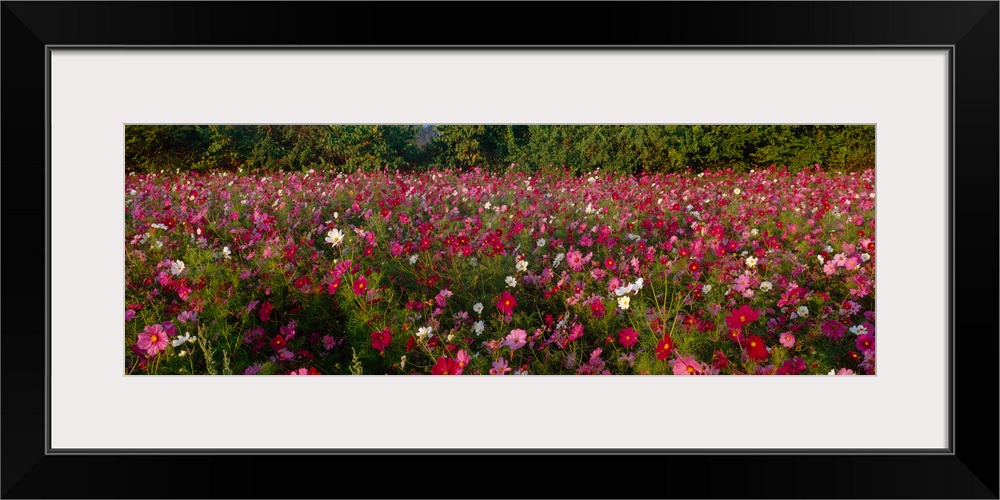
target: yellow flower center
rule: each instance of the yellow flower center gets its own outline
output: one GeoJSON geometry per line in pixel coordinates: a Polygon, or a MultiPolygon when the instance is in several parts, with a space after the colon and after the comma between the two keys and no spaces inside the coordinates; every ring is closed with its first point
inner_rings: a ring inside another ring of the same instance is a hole
{"type": "Polygon", "coordinates": [[[152,343],[156,343],[158,339],[158,337],[156,334],[152,334],[150,337],[150,342],[152,343]]]}
{"type": "Polygon", "coordinates": [[[687,367],[687,372],[690,373],[694,373],[694,368],[690,366],[687,367]]]}
{"type": "Polygon", "coordinates": [[[742,315],[740,317],[740,321],[743,322],[747,321],[746,320],[746,316],[742,315]]]}
{"type": "Polygon", "coordinates": [[[757,345],[755,341],[751,341],[750,346],[752,347],[756,347],[756,345],[757,345]]]}

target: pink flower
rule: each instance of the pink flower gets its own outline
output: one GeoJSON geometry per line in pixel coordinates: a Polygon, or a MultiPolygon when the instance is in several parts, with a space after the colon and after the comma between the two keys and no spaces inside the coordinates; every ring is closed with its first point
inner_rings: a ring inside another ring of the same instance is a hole
{"type": "Polygon", "coordinates": [[[471,360],[471,358],[468,353],[464,350],[459,350],[456,356],[456,360],[461,368],[463,368],[467,366],[471,360]]]}
{"type": "Polygon", "coordinates": [[[508,334],[503,344],[508,346],[513,351],[527,344],[527,332],[522,329],[515,329],[508,334]]]}
{"type": "Polygon", "coordinates": [[[795,343],[795,336],[790,332],[785,332],[780,335],[779,341],[781,345],[787,348],[793,347],[795,343]]]}
{"type": "Polygon", "coordinates": [[[150,325],[145,327],[144,332],[138,335],[138,340],[136,344],[139,348],[144,350],[148,356],[154,356],[165,349],[168,342],[168,336],[166,331],[161,324],[150,325]]]}
{"type": "Polygon", "coordinates": [[[853,370],[846,368],[841,368],[837,373],[837,375],[852,375],[854,374],[853,370]]]}
{"type": "Polygon", "coordinates": [[[507,361],[502,357],[497,361],[492,363],[491,368],[489,373],[492,375],[503,375],[506,373],[511,371],[512,369],[508,367],[507,361]]]}
{"type": "Polygon", "coordinates": [[[678,358],[674,363],[673,368],[673,373],[676,375],[696,375],[702,373],[702,366],[694,358],[688,357],[678,358]]]}

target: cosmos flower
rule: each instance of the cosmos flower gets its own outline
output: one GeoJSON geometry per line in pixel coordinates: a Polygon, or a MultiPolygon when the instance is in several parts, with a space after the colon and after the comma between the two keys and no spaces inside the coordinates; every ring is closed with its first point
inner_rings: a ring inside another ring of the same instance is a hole
{"type": "Polygon", "coordinates": [[[512,351],[516,350],[527,344],[527,332],[522,329],[514,329],[505,337],[504,345],[508,346],[512,351]]]}
{"type": "Polygon", "coordinates": [[[503,375],[511,371],[512,369],[508,367],[508,362],[501,356],[497,361],[493,362],[491,366],[492,366],[489,372],[492,375],[503,375]]]}
{"type": "Polygon", "coordinates": [[[674,375],[697,375],[702,373],[702,366],[693,357],[680,357],[674,362],[673,369],[674,375]]]}
{"type": "Polygon", "coordinates": [[[510,315],[513,311],[517,304],[517,303],[513,296],[508,291],[504,291],[499,298],[496,304],[498,310],[505,315],[510,315]]]}
{"type": "Polygon", "coordinates": [[[192,337],[189,332],[186,332],[182,335],[178,335],[175,339],[170,342],[173,347],[178,347],[187,342],[193,343],[196,341],[196,337],[192,337]]]}
{"type": "Polygon", "coordinates": [[[619,343],[625,347],[629,348],[635,345],[638,341],[638,334],[630,327],[626,327],[619,332],[618,337],[619,343]]]}
{"type": "Polygon", "coordinates": [[[624,310],[629,309],[630,305],[630,297],[628,296],[623,296],[618,298],[617,302],[618,302],[619,309],[620,308],[624,310]]]}
{"type": "Polygon", "coordinates": [[[334,247],[339,245],[343,242],[345,234],[338,229],[334,228],[334,229],[329,230],[324,241],[334,247]]]}
{"type": "Polygon", "coordinates": [[[754,335],[744,341],[744,348],[746,349],[748,357],[758,361],[766,359],[769,355],[765,342],[758,336],[754,335]]]}
{"type": "Polygon", "coordinates": [[[739,329],[757,320],[759,316],[759,312],[746,305],[744,305],[739,308],[735,309],[731,313],[726,319],[727,326],[731,329],[739,329]]]}
{"type": "Polygon", "coordinates": [[[388,347],[392,340],[390,328],[387,327],[381,331],[374,332],[370,334],[372,348],[382,352],[388,347]]]}
{"type": "Polygon", "coordinates": [[[478,303],[474,304],[473,309],[476,314],[481,314],[484,308],[483,304],[480,302],[476,302],[478,303]]]}
{"type": "Polygon", "coordinates": [[[784,332],[779,337],[779,341],[781,345],[787,348],[793,347],[795,343],[795,336],[790,332],[784,332]]]}
{"type": "Polygon", "coordinates": [[[168,341],[167,333],[161,324],[153,324],[145,327],[144,332],[138,335],[137,347],[145,351],[148,356],[154,356],[161,352],[166,348],[168,341]]]}
{"type": "Polygon", "coordinates": [[[171,274],[175,275],[180,275],[184,271],[186,267],[184,262],[179,260],[171,262],[170,268],[171,274]]]}

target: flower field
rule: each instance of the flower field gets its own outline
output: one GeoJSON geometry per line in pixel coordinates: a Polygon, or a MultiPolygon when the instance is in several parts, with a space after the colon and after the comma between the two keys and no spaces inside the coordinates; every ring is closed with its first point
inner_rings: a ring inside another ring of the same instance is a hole
{"type": "Polygon", "coordinates": [[[774,167],[747,173],[717,172],[628,176],[594,172],[582,177],[559,173],[485,172],[478,169],[399,173],[257,173],[225,172],[128,175],[125,184],[126,237],[125,369],[128,374],[496,374],[785,374],[790,375],[875,374],[875,172],[838,173],[816,167],[793,173],[774,167]]]}

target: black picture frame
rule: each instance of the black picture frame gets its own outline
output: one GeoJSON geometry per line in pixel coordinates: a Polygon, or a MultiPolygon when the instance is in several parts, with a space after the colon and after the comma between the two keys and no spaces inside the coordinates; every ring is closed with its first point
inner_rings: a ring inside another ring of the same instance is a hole
{"type": "Polygon", "coordinates": [[[4,221],[8,239],[2,250],[9,276],[3,307],[2,370],[2,494],[3,498],[184,497],[543,497],[888,498],[998,498],[996,403],[998,268],[995,256],[1000,159],[998,155],[1000,4],[996,2],[733,2],[497,3],[149,2],[2,2],[2,148],[4,221]],[[655,455],[555,453],[530,455],[498,452],[329,455],[311,454],[263,455],[249,454],[51,454],[46,436],[47,414],[48,253],[53,240],[47,229],[47,63],[50,47],[209,46],[213,47],[404,46],[416,43],[425,46],[485,46],[712,47],[864,48],[949,47],[952,64],[951,286],[953,375],[951,445],[945,453],[912,454],[708,453],[655,455]],[[526,486],[523,477],[539,477],[546,486],[526,486]]]}

